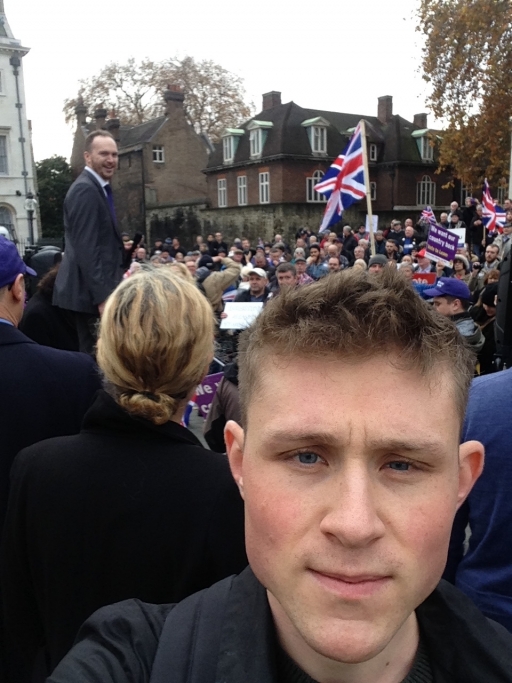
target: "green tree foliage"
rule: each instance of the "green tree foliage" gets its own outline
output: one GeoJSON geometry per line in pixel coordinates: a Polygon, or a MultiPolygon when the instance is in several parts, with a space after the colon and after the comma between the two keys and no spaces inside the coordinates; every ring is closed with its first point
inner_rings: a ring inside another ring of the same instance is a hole
{"type": "Polygon", "coordinates": [[[487,177],[494,187],[507,182],[510,156],[510,139],[509,118],[512,114],[512,92],[509,81],[512,70],[512,0],[420,0],[417,14],[419,31],[424,38],[422,64],[423,77],[429,85],[429,104],[435,116],[447,122],[440,150],[440,168],[451,167],[455,176],[476,187],[487,177]]]}
{"type": "Polygon", "coordinates": [[[43,237],[59,237],[63,235],[63,205],[66,194],[72,182],[72,175],[70,166],[64,157],[55,155],[36,163],[36,167],[38,187],[38,198],[41,220],[43,237]]]}
{"type": "MultiPolygon", "coordinates": [[[[168,85],[180,86],[185,94],[184,108],[187,117],[198,133],[204,133],[216,142],[224,128],[235,126],[251,116],[251,106],[245,102],[245,92],[242,79],[210,60],[197,61],[188,56],[182,59],[171,58],[160,62],[144,59],[138,63],[133,57],[124,64],[112,63],[103,68],[97,75],[80,81],[79,94],[91,115],[100,104],[115,114],[125,125],[142,123],[163,113],[163,93],[168,85]]],[[[66,121],[73,122],[78,98],[70,98],[65,101],[64,110],[66,121]]]]}

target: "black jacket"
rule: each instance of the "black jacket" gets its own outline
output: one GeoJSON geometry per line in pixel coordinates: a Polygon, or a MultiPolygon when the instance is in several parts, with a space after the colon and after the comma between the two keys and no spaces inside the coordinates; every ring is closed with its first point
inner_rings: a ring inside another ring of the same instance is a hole
{"type": "Polygon", "coordinates": [[[124,272],[124,249],[123,242],[111,215],[107,199],[101,186],[88,170],[84,170],[71,186],[64,202],[65,250],[54,288],[53,303],[64,309],[96,315],[100,304],[107,298],[121,280],[124,272]]]}
{"type": "Polygon", "coordinates": [[[12,683],[30,682],[31,669],[38,646],[44,644],[50,672],[71,647],[81,623],[100,607],[132,596],[148,602],[175,602],[246,566],[243,526],[243,504],[224,456],[205,450],[189,430],[171,421],[159,427],[146,420],[132,418],[102,391],[86,416],[80,435],[46,441],[21,451],[14,464],[2,555],[1,582],[5,637],[4,651],[12,683]]]}
{"type": "MultiPolygon", "coordinates": [[[[100,610],[81,629],[75,646],[50,678],[48,683],[180,683],[278,683],[275,667],[276,637],[265,590],[249,568],[238,577],[227,579],[175,606],[148,605],[132,600],[100,610]]],[[[423,642],[427,650],[436,683],[512,683],[512,635],[499,625],[486,619],[466,596],[442,580],[438,587],[416,610],[423,642]]]]}
{"type": "Polygon", "coordinates": [[[63,350],[78,351],[79,347],[78,335],[76,329],[72,324],[69,314],[58,306],[54,306],[50,295],[38,289],[27,303],[19,328],[28,337],[39,344],[63,350]]]}
{"type": "Polygon", "coordinates": [[[79,432],[83,417],[93,401],[96,391],[102,387],[97,367],[91,357],[82,353],[58,350],[37,344],[17,329],[0,322],[0,529],[3,524],[6,506],[11,465],[17,453],[24,448],[49,437],[75,434],[79,432]]]}

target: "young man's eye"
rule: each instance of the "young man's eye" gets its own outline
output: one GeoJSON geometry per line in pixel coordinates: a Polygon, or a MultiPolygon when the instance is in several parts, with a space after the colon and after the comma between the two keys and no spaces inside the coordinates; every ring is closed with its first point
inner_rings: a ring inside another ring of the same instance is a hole
{"type": "Polygon", "coordinates": [[[403,461],[394,461],[389,463],[389,468],[394,470],[397,471],[408,471],[411,467],[411,463],[403,461]]]}
{"type": "Polygon", "coordinates": [[[301,464],[308,465],[315,465],[320,461],[320,457],[314,453],[308,452],[301,452],[303,453],[298,453],[294,456],[297,461],[301,464]]]}

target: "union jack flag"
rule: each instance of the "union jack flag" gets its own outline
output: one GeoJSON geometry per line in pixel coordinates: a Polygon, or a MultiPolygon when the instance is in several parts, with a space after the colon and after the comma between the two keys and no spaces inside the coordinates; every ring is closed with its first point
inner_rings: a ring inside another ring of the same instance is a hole
{"type": "Polygon", "coordinates": [[[320,233],[328,230],[330,226],[341,220],[342,212],[354,203],[364,198],[366,194],[366,188],[365,184],[361,124],[359,123],[345,150],[332,164],[321,181],[314,188],[316,192],[324,194],[329,197],[320,228],[320,233]]]}
{"type": "Polygon", "coordinates": [[[506,214],[503,208],[502,208],[496,204],[491,195],[490,188],[487,180],[485,178],[482,199],[483,210],[482,215],[484,224],[488,231],[494,231],[498,229],[501,231],[502,226],[506,223],[506,214]]]}
{"type": "Polygon", "coordinates": [[[437,223],[434,212],[430,206],[426,206],[424,210],[422,211],[421,216],[424,219],[432,226],[436,226],[438,224],[437,223]]]}

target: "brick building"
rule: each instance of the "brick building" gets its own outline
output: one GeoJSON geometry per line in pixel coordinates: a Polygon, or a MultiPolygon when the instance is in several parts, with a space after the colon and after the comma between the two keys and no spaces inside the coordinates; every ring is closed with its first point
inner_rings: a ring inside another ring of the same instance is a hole
{"type": "MultiPolygon", "coordinates": [[[[303,225],[317,230],[325,207],[325,197],[314,192],[314,185],[320,180],[332,161],[343,149],[360,119],[365,118],[366,126],[373,213],[379,215],[379,225],[385,225],[393,217],[417,217],[425,205],[430,205],[438,212],[445,209],[454,198],[460,201],[460,186],[448,189],[442,187],[452,179],[446,174],[437,174],[436,144],[440,132],[428,129],[426,114],[417,114],[411,122],[393,113],[392,96],[378,97],[377,115],[373,116],[305,109],[292,102],[281,104],[281,93],[273,91],[264,95],[262,111],[237,129],[225,129],[221,142],[210,155],[206,172],[211,209],[201,212],[210,230],[220,229],[230,236],[245,234],[252,238],[260,236],[268,238],[277,230],[288,235],[303,225]]],[[[365,219],[367,201],[362,201],[346,212],[344,220],[353,224],[365,219]]]]}
{"type": "Polygon", "coordinates": [[[138,230],[144,232],[148,237],[157,233],[163,237],[173,234],[186,234],[191,231],[199,232],[200,228],[196,215],[198,210],[206,207],[206,180],[202,170],[207,164],[209,148],[208,141],[197,134],[186,119],[183,108],[184,94],[179,89],[170,88],[164,92],[165,115],[135,126],[123,126],[117,118],[107,118],[107,111],[102,108],[96,110],[92,120],[88,120],[86,107],[80,102],[76,108],[77,124],[71,158],[71,166],[75,177],[84,169],[83,155],[85,136],[94,129],[107,129],[118,142],[119,156],[119,167],[112,181],[120,230],[132,233],[138,230]]]}

